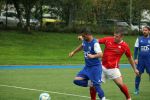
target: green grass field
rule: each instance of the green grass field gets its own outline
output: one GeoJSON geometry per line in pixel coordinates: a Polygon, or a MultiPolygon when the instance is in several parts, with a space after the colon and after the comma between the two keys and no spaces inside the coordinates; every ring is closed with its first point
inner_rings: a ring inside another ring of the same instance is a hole
{"type": "MultiPolygon", "coordinates": [[[[20,69],[16,70],[0,70],[0,100],[38,100],[39,94],[45,91],[36,91],[39,90],[43,90],[52,91],[48,93],[52,96],[52,100],[91,100],[88,98],[80,97],[69,95],[67,94],[71,94],[83,96],[89,96],[89,90],[90,89],[76,86],[71,82],[76,74],[80,69],[20,69]],[[6,85],[19,87],[32,89],[36,89],[38,90],[33,90],[23,89],[11,87],[1,86],[2,85],[6,85]],[[65,94],[57,94],[59,93],[67,93],[65,94]],[[50,93],[52,92],[59,92],[57,93],[50,93]]],[[[150,91],[149,89],[150,85],[150,81],[148,80],[148,76],[145,74],[143,75],[141,85],[141,90],[139,95],[137,96],[133,94],[134,88],[134,75],[132,70],[128,68],[122,68],[121,71],[124,77],[124,81],[127,85],[128,87],[133,100],[149,100],[150,98],[150,91]]],[[[105,84],[101,84],[105,92],[106,97],[111,100],[125,100],[124,96],[120,91],[119,89],[112,81],[108,80],[105,84]]]]}
{"type": "MultiPolygon", "coordinates": [[[[82,42],[80,41],[78,41],[77,36],[79,34],[65,33],[54,33],[38,32],[34,32],[31,34],[24,34],[21,32],[9,31],[7,32],[0,32],[0,65],[57,65],[64,64],[62,65],[75,64],[82,64],[84,63],[83,58],[82,52],[81,52],[72,58],[68,58],[68,53],[72,51],[77,46],[82,42]]],[[[125,36],[124,40],[128,43],[130,47],[132,52],[133,52],[134,43],[137,37],[138,36],[125,36]]],[[[125,56],[123,56],[121,60],[121,63],[128,63],[128,62],[125,56]]],[[[99,37],[103,37],[107,35],[105,35],[97,34],[93,35],[98,38],[99,37]]],[[[102,47],[103,49],[103,44],[102,47]]]]}
{"type": "MultiPolygon", "coordinates": [[[[68,58],[68,53],[76,47],[81,42],[77,40],[77,34],[65,33],[54,33],[34,32],[31,34],[24,34],[21,32],[10,31],[6,32],[0,32],[0,65],[65,65],[82,64],[84,63],[83,58],[82,52],[81,52],[72,58],[68,58]]],[[[88,98],[80,97],[83,96],[89,96],[88,88],[83,88],[76,86],[72,83],[73,78],[80,69],[18,69],[14,70],[0,70],[0,100],[38,100],[39,94],[45,91],[39,91],[42,90],[51,91],[49,93],[53,100],[91,100],[88,98]],[[74,95],[80,95],[80,96],[72,96],[74,95]],[[9,87],[11,86],[17,86],[15,87],[9,87]],[[57,93],[51,93],[55,91],[57,93]],[[73,95],[68,95],[72,93],[73,95]]],[[[140,95],[137,96],[133,95],[134,87],[134,75],[132,70],[128,68],[121,69],[121,70],[124,77],[124,81],[129,88],[130,93],[133,99],[131,100],[150,100],[150,93],[149,86],[150,88],[150,83],[146,74],[143,75],[141,85],[141,90],[140,95]]],[[[110,100],[125,100],[124,97],[118,88],[114,84],[112,81],[107,81],[107,83],[102,85],[106,95],[110,100]]],[[[130,48],[133,53],[133,48],[135,40],[137,36],[125,36],[124,40],[129,43],[130,48]]],[[[128,62],[125,56],[123,56],[120,63],[128,63],[128,62]]],[[[94,34],[95,37],[103,37],[107,35],[94,34]]]]}

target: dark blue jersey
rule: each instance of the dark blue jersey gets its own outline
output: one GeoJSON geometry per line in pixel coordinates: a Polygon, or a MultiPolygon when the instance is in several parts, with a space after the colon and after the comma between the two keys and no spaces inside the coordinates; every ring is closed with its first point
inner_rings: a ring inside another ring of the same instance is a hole
{"type": "Polygon", "coordinates": [[[86,42],[88,41],[83,40],[82,47],[83,45],[84,56],[85,60],[85,64],[87,67],[100,65],[101,63],[99,58],[95,58],[91,59],[87,57],[87,54],[95,54],[99,52],[101,52],[101,48],[100,48],[99,44],[96,39],[94,39],[90,42],[86,42]]]}
{"type": "Polygon", "coordinates": [[[150,58],[150,36],[146,37],[142,36],[138,38],[135,44],[135,47],[138,48],[139,52],[138,50],[139,54],[138,52],[138,58],[144,59],[149,58],[150,58]]]}

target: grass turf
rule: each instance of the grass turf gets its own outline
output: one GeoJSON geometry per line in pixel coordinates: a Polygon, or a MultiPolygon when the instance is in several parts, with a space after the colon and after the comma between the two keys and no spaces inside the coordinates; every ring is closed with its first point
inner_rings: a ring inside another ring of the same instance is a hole
{"type": "MultiPolygon", "coordinates": [[[[63,64],[61,65],[76,64],[84,64],[83,57],[82,52],[81,52],[72,58],[68,58],[68,53],[76,47],[81,42],[77,40],[77,34],[73,34],[69,33],[68,34],[60,33],[51,33],[37,32],[33,32],[33,34],[23,34],[20,32],[11,31],[7,32],[0,32],[0,65],[58,65],[63,64]]],[[[76,86],[72,84],[72,80],[76,73],[81,69],[28,69],[24,70],[23,68],[19,70],[0,70],[0,84],[10,85],[14,86],[30,88],[42,90],[54,91],[64,93],[69,93],[88,96],[89,94],[87,88],[83,88],[76,86]]],[[[35,91],[23,90],[14,88],[4,87],[0,86],[0,100],[38,100],[38,97],[41,91],[35,91]]],[[[125,83],[128,85],[130,93],[131,93],[133,100],[149,100],[150,98],[149,94],[150,94],[148,76],[144,73],[141,84],[141,91],[139,96],[133,95],[134,87],[134,74],[132,74],[132,70],[128,69],[122,69],[124,76],[125,83]]],[[[108,81],[107,83],[102,85],[106,95],[110,100],[124,100],[124,97],[118,88],[114,84],[112,81],[108,81]]],[[[52,100],[90,100],[86,98],[75,97],[57,94],[50,93],[52,100]]],[[[128,43],[132,52],[133,52],[134,43],[137,36],[125,36],[124,40],[128,43]]],[[[120,63],[128,63],[128,62],[125,56],[123,56],[120,63]]],[[[105,35],[96,34],[95,37],[104,37],[105,35]]]]}
{"type": "MultiPolygon", "coordinates": [[[[80,69],[19,69],[17,70],[0,70],[0,84],[27,88],[43,90],[59,92],[60,93],[77,94],[75,95],[89,96],[89,89],[76,86],[72,83],[73,78],[80,69]]],[[[150,83],[148,79],[148,75],[144,74],[142,77],[142,80],[140,88],[140,94],[137,96],[133,94],[134,88],[134,76],[133,71],[129,68],[122,68],[121,71],[124,77],[124,82],[127,84],[128,88],[133,100],[149,100],[150,98],[150,90],[149,92],[150,83]]],[[[0,86],[0,100],[38,100],[39,95],[43,92],[41,91],[25,90],[8,87],[4,87],[0,86]]],[[[102,84],[106,97],[111,100],[125,100],[124,96],[120,91],[118,87],[112,81],[108,80],[105,84],[102,84]]],[[[88,98],[77,97],[65,95],[52,93],[48,93],[52,96],[52,100],[91,100],[88,98]]]]}
{"type": "MultiPolygon", "coordinates": [[[[58,65],[63,64],[61,65],[76,64],[82,64],[84,63],[83,56],[82,52],[81,52],[70,59],[68,56],[69,51],[70,52],[78,46],[78,45],[82,42],[77,40],[77,34],[67,33],[52,33],[38,32],[34,32],[31,34],[26,34],[21,32],[9,31],[7,32],[4,31],[0,32],[0,65],[58,65]]],[[[129,43],[130,48],[133,53],[134,43],[137,36],[125,36],[124,40],[129,43]]],[[[128,61],[124,55],[121,60],[121,63],[128,63],[128,61]]],[[[103,37],[107,35],[96,34],[93,36],[98,37],[103,37]]],[[[102,44],[102,48],[104,47],[102,44]]]]}

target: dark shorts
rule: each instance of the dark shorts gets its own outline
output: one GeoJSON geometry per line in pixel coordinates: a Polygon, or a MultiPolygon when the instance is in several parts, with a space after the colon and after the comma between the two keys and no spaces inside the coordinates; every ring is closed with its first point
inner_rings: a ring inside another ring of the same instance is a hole
{"type": "Polygon", "coordinates": [[[146,71],[149,75],[150,73],[150,59],[140,59],[137,61],[139,61],[137,66],[137,70],[138,69],[140,73],[144,73],[145,68],[146,70],[146,71]]]}
{"type": "Polygon", "coordinates": [[[89,67],[85,66],[77,75],[79,77],[81,77],[85,79],[90,80],[93,82],[93,85],[100,84],[101,82],[102,68],[100,65],[99,66],[95,66],[89,67]]]}

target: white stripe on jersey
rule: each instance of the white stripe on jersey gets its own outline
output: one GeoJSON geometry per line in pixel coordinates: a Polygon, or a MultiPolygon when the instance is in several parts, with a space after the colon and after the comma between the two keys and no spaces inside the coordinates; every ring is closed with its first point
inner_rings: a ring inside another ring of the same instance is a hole
{"type": "Polygon", "coordinates": [[[94,49],[95,53],[99,53],[102,52],[101,48],[99,44],[100,43],[95,43],[94,45],[94,49]]]}
{"type": "Polygon", "coordinates": [[[135,47],[139,47],[139,39],[137,38],[135,43],[135,47]]]}

